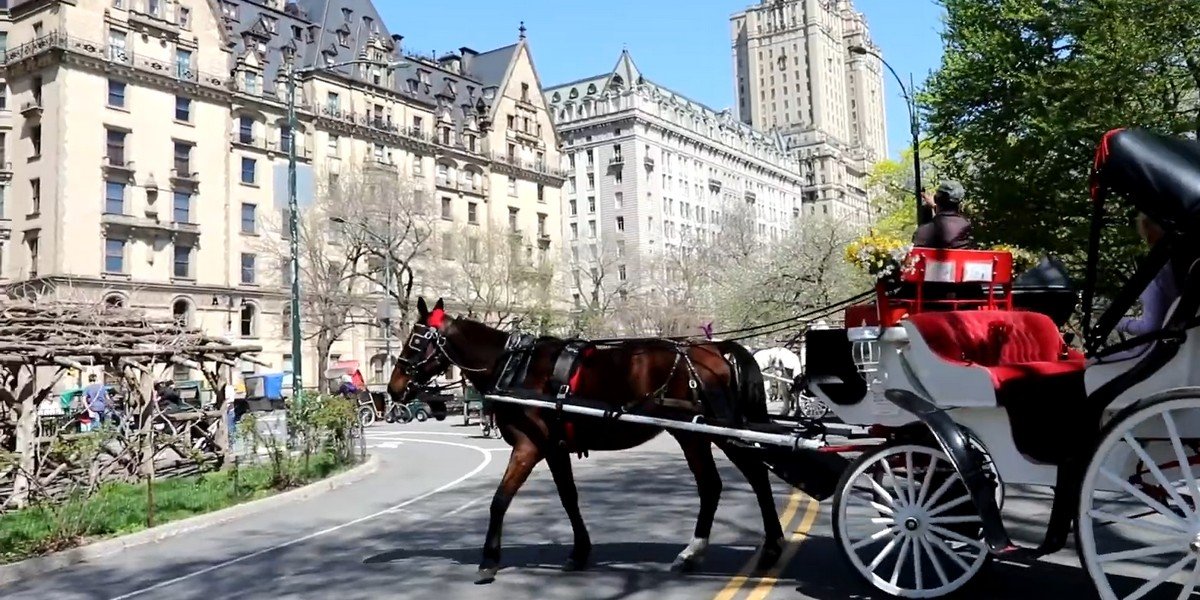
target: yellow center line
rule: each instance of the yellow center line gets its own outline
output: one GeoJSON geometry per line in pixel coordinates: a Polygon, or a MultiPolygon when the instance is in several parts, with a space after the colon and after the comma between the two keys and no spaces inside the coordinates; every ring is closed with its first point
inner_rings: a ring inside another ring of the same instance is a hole
{"type": "Polygon", "coordinates": [[[780,575],[794,557],[804,539],[813,525],[819,512],[819,502],[809,497],[809,502],[804,515],[796,529],[791,536],[787,547],[777,563],[759,582],[755,589],[750,594],[747,600],[763,600],[775,586],[780,575]]]}
{"type": "MultiPolygon", "coordinates": [[[[746,582],[753,571],[757,561],[759,553],[756,552],[739,571],[715,597],[714,600],[732,600],[746,582]]],[[[793,490],[788,503],[780,519],[782,529],[786,531],[790,528],[791,523],[797,512],[801,501],[805,497],[801,492],[793,490]]]]}

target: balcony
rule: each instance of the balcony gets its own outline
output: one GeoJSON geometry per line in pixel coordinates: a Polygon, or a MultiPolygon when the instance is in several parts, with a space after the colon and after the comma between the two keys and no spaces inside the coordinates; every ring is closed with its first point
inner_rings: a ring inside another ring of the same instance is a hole
{"type": "Polygon", "coordinates": [[[12,163],[4,160],[0,157],[0,180],[5,181],[11,180],[13,175],[12,163]]]}
{"type": "Polygon", "coordinates": [[[655,166],[655,159],[650,157],[645,157],[643,163],[646,170],[650,171],[654,170],[655,166]]]}
{"type": "Polygon", "coordinates": [[[364,161],[364,166],[366,169],[386,171],[387,172],[398,172],[399,166],[392,158],[377,156],[369,156],[364,161]]]}
{"type": "Polygon", "coordinates": [[[44,110],[42,98],[35,98],[34,100],[28,101],[22,103],[20,113],[27,118],[33,118],[40,117],[44,110]]]}
{"type": "Polygon", "coordinates": [[[232,144],[242,147],[260,149],[266,149],[265,139],[261,136],[239,131],[230,134],[230,140],[232,144]]]}
{"type": "Polygon", "coordinates": [[[173,184],[177,186],[186,186],[195,187],[199,185],[198,173],[191,170],[190,165],[180,164],[176,164],[170,173],[170,179],[173,184]]]}
{"type": "Polygon", "coordinates": [[[620,166],[624,164],[623,156],[620,154],[615,154],[610,158],[608,163],[610,167],[616,166],[620,166]]]}
{"type": "Polygon", "coordinates": [[[101,224],[106,233],[123,237],[157,237],[164,235],[172,239],[183,237],[197,238],[200,233],[200,226],[194,223],[172,222],[163,222],[151,217],[141,217],[127,214],[103,213],[100,219],[101,224]]]}
{"type": "Polygon", "coordinates": [[[127,161],[122,154],[120,155],[109,155],[104,157],[102,167],[105,172],[110,174],[123,175],[132,180],[135,170],[135,165],[134,161],[127,161]]]}

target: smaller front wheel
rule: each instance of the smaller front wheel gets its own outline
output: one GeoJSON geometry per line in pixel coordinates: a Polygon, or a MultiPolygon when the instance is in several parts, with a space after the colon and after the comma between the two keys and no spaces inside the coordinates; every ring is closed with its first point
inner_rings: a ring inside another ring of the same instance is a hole
{"type": "Polygon", "coordinates": [[[875,588],[898,598],[936,598],[952,593],[966,585],[988,561],[990,553],[982,538],[981,523],[961,478],[942,450],[918,444],[904,444],[878,448],[864,453],[844,473],[834,499],[833,530],[843,556],[858,573],[875,588]]]}
{"type": "Polygon", "coordinates": [[[360,406],[358,410],[358,420],[363,427],[367,427],[375,423],[376,417],[374,408],[369,406],[360,406]]]}

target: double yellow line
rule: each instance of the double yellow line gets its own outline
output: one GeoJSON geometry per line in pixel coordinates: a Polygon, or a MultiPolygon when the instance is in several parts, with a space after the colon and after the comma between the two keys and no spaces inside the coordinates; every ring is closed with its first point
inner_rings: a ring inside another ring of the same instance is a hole
{"type": "Polygon", "coordinates": [[[758,559],[758,553],[751,557],[743,567],[714,598],[714,600],[733,600],[750,581],[754,580],[756,584],[747,596],[747,600],[763,600],[775,586],[781,573],[794,557],[801,543],[807,536],[814,523],[819,512],[819,502],[797,491],[793,491],[788,503],[779,520],[785,533],[789,530],[803,501],[806,505],[799,522],[788,538],[787,543],[779,560],[767,573],[760,577],[751,577],[758,559]]]}

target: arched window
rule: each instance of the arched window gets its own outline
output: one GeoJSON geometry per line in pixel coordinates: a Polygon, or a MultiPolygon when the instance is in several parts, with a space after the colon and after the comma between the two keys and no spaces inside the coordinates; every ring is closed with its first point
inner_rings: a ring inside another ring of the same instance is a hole
{"type": "Polygon", "coordinates": [[[244,303],[241,308],[240,315],[240,335],[243,337],[256,337],[258,326],[258,311],[256,306],[251,303],[244,303]]]}
{"type": "Polygon", "coordinates": [[[371,378],[373,383],[386,383],[390,375],[391,364],[389,366],[386,354],[378,354],[371,358],[370,362],[371,378]]]}
{"type": "Polygon", "coordinates": [[[126,307],[126,300],[124,296],[116,293],[112,293],[105,297],[104,302],[104,309],[122,309],[126,307]]]}
{"type": "Polygon", "coordinates": [[[174,322],[180,327],[192,327],[192,305],[188,300],[181,298],[175,301],[172,306],[172,314],[174,322]]]}

